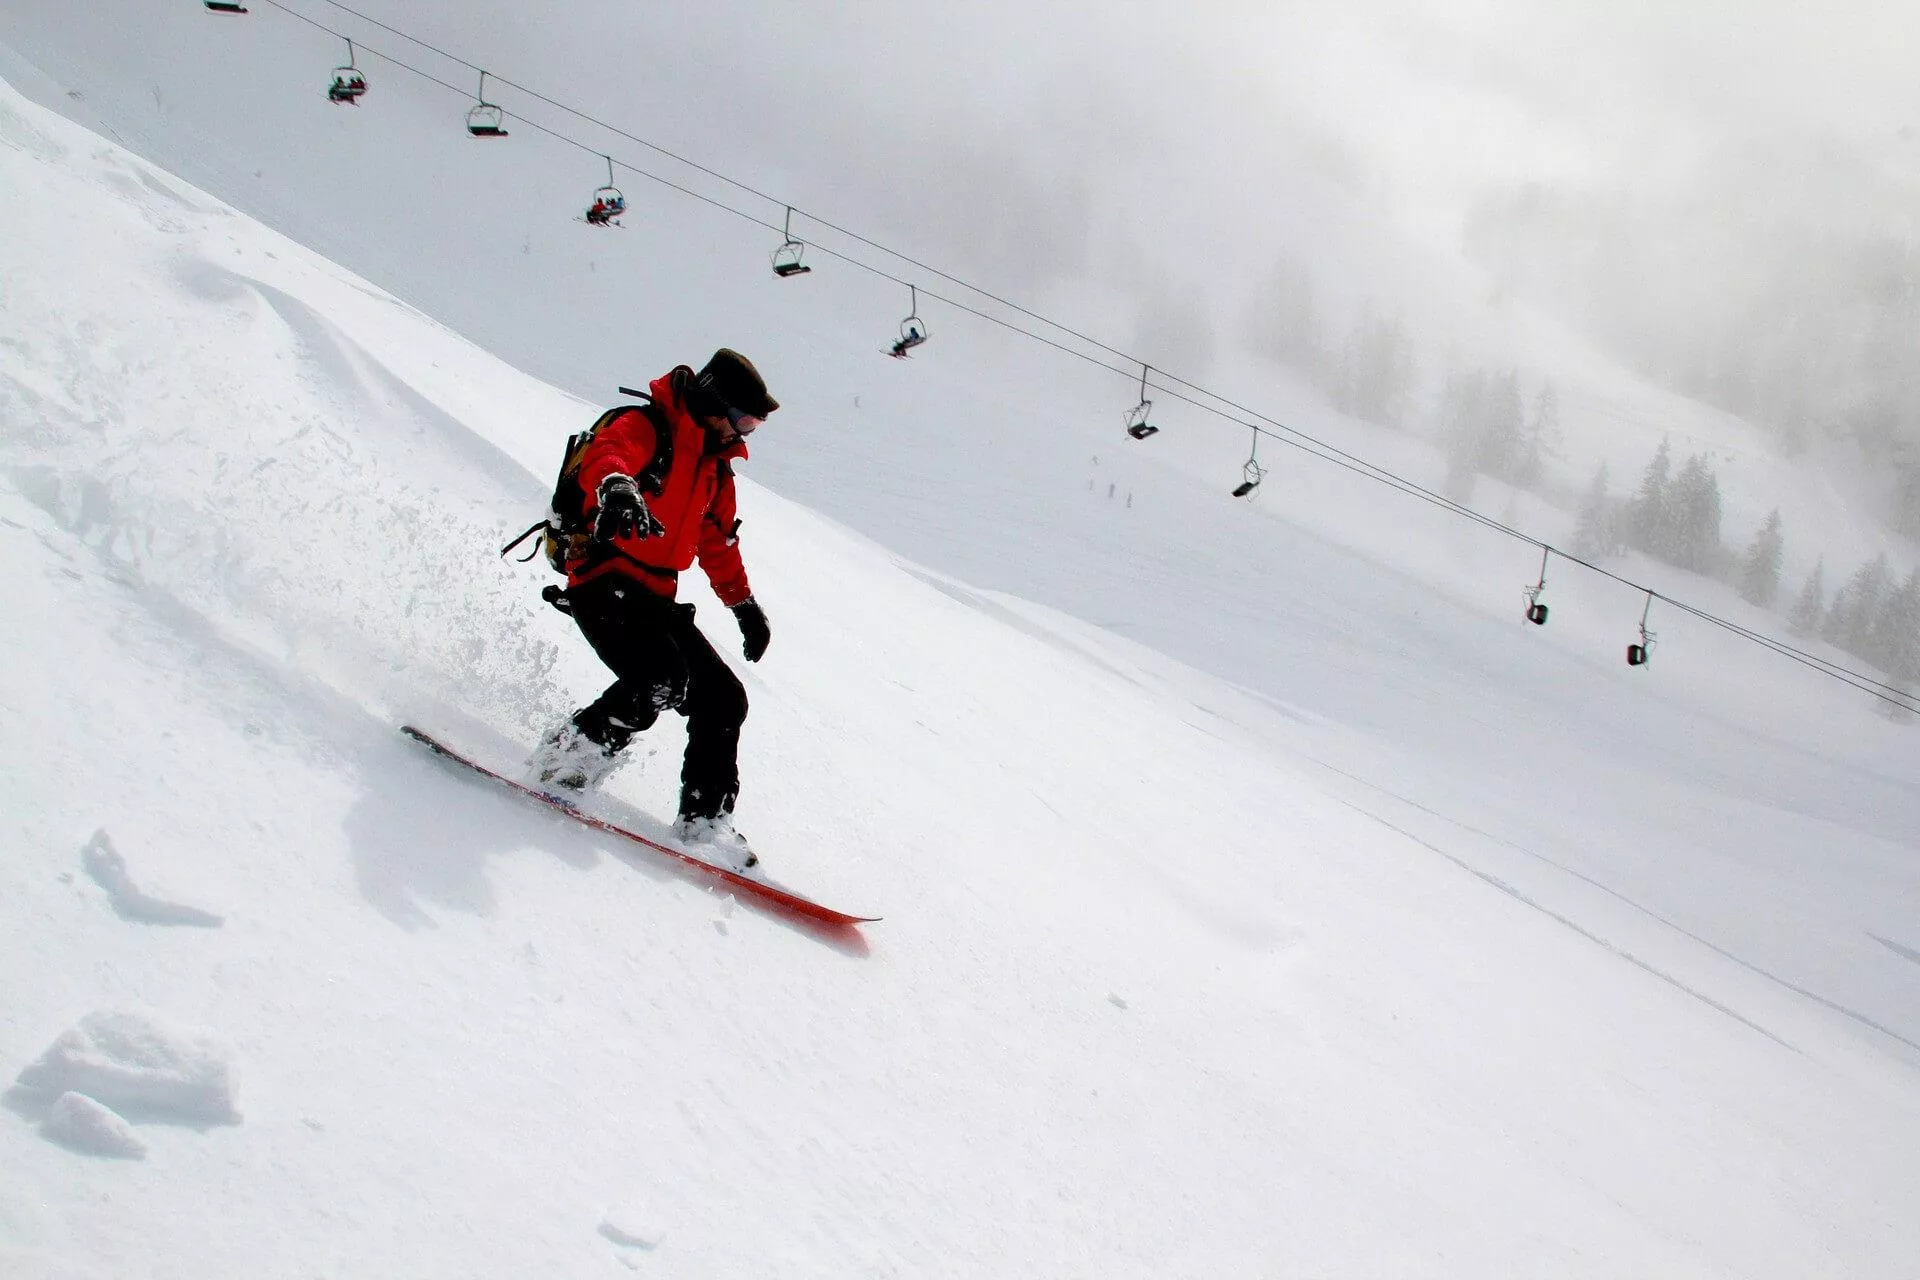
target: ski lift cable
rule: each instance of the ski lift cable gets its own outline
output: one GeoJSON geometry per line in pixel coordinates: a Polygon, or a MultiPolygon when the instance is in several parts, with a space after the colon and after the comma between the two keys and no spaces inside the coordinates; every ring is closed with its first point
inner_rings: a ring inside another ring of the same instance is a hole
{"type": "MultiPolygon", "coordinates": [[[[496,73],[488,73],[502,84],[752,195],[801,214],[818,225],[937,276],[1123,361],[1125,370],[953,298],[929,292],[931,298],[1114,372],[1131,377],[1131,368],[1148,362],[1001,296],[815,214],[781,202],[769,194],[496,73]]],[[[1249,424],[1204,401],[1209,400],[1313,445],[1308,451],[1322,450],[1345,459],[1361,472],[1521,540],[1535,542],[1531,537],[1428,489],[1162,368],[1163,379],[1189,390],[1187,395],[1170,385],[1159,388],[1184,402],[1245,426],[1249,424]]],[[[385,23],[339,0],[322,0],[332,6],[469,69],[482,70],[475,63],[385,23]]],[[[638,174],[774,231],[772,224],[705,194],[657,174],[629,165],[638,174]]],[[[905,278],[814,241],[815,251],[855,266],[897,284],[911,284],[905,278]]],[[[605,154],[560,132],[519,117],[515,117],[557,139],[597,154],[605,154]]],[[[278,0],[263,1],[286,12],[294,13],[278,0]]],[[[415,68],[407,67],[440,84],[448,83],[415,68]]],[[[315,20],[296,14],[311,24],[329,30],[315,20]]],[[[380,55],[405,67],[390,55],[380,55]]]]}
{"type": "Polygon", "coordinates": [[[1650,602],[1657,601],[1770,650],[1894,704],[1920,710],[1920,696],[1843,664],[1819,656],[1766,633],[1753,629],[1636,581],[1550,544],[1528,539],[1546,553],[1647,596],[1650,602]]]}
{"type": "Polygon", "coordinates": [[[1644,585],[1549,544],[1536,543],[1555,556],[1636,591],[1698,619],[1894,705],[1920,712],[1920,695],[1876,679],[1858,670],[1802,649],[1776,637],[1756,630],[1644,585]]]}
{"type": "MultiPolygon", "coordinates": [[[[1527,536],[1477,512],[1307,434],[1217,395],[1161,369],[1157,371],[1165,378],[1196,391],[1288,434],[1283,437],[1255,422],[1245,421],[1191,394],[1163,384],[1155,384],[1154,388],[1202,410],[1271,437],[1282,443],[1309,453],[1474,520],[1492,529],[1528,541],[1527,536]]],[[[1127,367],[1120,367],[1043,334],[1037,334],[1006,319],[947,295],[926,291],[932,299],[1108,371],[1131,378],[1133,364],[1147,365],[1094,340],[1084,338],[1063,326],[1047,322],[1051,325],[1105,351],[1121,355],[1127,362],[1127,367]]],[[[623,166],[640,176],[743,219],[770,231],[778,230],[787,235],[790,224],[778,226],[705,193],[628,162],[620,162],[623,166]]],[[[815,242],[810,245],[816,252],[846,263],[890,282],[920,291],[914,282],[828,245],[815,242]]],[[[386,53],[362,45],[361,49],[465,97],[464,89],[386,53]]],[[[516,114],[519,122],[559,141],[612,161],[606,154],[564,133],[516,114]]],[[[329,29],[273,0],[262,0],[323,30],[329,29]]],[[[404,37],[463,65],[474,65],[411,37],[404,37]]],[[[517,88],[513,81],[489,71],[491,78],[517,88]]],[[[841,229],[821,219],[814,220],[836,231],[841,229]]],[[[855,234],[852,238],[864,244],[875,243],[855,234]]],[[[961,282],[965,287],[989,297],[994,296],[961,282]]],[[[911,261],[880,246],[875,246],[904,261],[911,261]]],[[[360,16],[348,6],[337,5],[337,0],[325,0],[360,16]]],[[[1007,304],[1024,314],[1032,314],[1014,304],[1007,304]]],[[[366,19],[386,29],[394,30],[372,19],[366,19]]],[[[529,94],[543,101],[551,101],[537,94],[529,94]]],[[[952,279],[943,272],[934,271],[943,278],[952,279]]],[[[571,112],[586,119],[593,119],[578,112],[571,112]]],[[[814,217],[798,209],[804,217],[814,217]]],[[[753,190],[737,183],[744,190],[753,190]]]]}
{"type": "MultiPolygon", "coordinates": [[[[893,248],[823,216],[784,201],[760,189],[541,92],[495,73],[494,78],[519,92],[750,195],[783,207],[786,212],[784,235],[790,237],[791,216],[795,211],[815,224],[960,287],[1122,361],[1128,367],[1147,362],[1093,336],[902,251],[893,248]]],[[[480,70],[479,66],[454,53],[383,22],[341,0],[321,1],[469,69],[480,70]]],[[[1283,431],[1313,438],[1162,368],[1164,378],[1283,431]]],[[[1086,355],[953,300],[930,293],[930,297],[1074,355],[1086,355]]],[[[1435,501],[1526,541],[1534,541],[1518,531],[1509,529],[1439,494],[1413,486],[1435,501]]],[[[816,243],[814,249],[898,283],[908,283],[899,277],[816,243]]],[[[698,197],[772,230],[771,225],[708,197],[698,197]]],[[[695,194],[683,186],[636,168],[636,172],[688,194],[695,194]]],[[[1373,464],[1342,454],[1363,467],[1373,470],[1373,464]]],[[[1209,407],[1189,397],[1179,397],[1200,408],[1209,407]]],[[[1120,372],[1102,361],[1091,360],[1101,367],[1120,372]]],[[[273,0],[264,0],[278,8],[286,8],[273,0]]],[[[562,135],[546,130],[553,136],[572,142],[562,135]]],[[[1333,447],[1315,439],[1315,443],[1329,449],[1333,447]]]]}
{"type": "MultiPolygon", "coordinates": [[[[782,205],[789,219],[795,210],[818,225],[959,286],[1123,361],[1129,377],[1132,365],[1148,363],[1080,331],[814,213],[783,202],[768,193],[557,100],[495,73],[493,78],[534,99],[579,118],[762,200],[782,205]]],[[[1162,368],[1162,378],[1278,430],[1310,442],[1356,465],[1359,469],[1487,526],[1533,545],[1542,545],[1537,539],[1427,488],[1397,475],[1162,368]]],[[[473,62],[384,22],[340,0],[321,1],[469,69],[482,70],[473,62]]],[[[930,297],[1085,359],[1085,354],[948,298],[929,293],[930,297]]],[[[773,225],[672,181],[635,167],[635,172],[752,221],[772,231],[773,225]]],[[[816,251],[862,268],[900,285],[908,282],[898,276],[816,243],[816,251]]],[[[1208,405],[1169,386],[1162,389],[1196,407],[1211,409],[1208,405]]],[[[558,132],[535,125],[549,135],[587,149],[586,145],[558,132]]],[[[294,12],[276,0],[264,1],[287,12],[294,12]]],[[[1089,360],[1102,367],[1121,373],[1103,361],[1089,360]]]]}
{"type": "MultiPolygon", "coordinates": [[[[1683,612],[1895,706],[1920,712],[1919,696],[1658,591],[1552,545],[1382,467],[1161,368],[1154,369],[1164,379],[1154,389],[1201,410],[1421,500],[1534,547],[1677,608],[1683,612]]],[[[1079,331],[796,206],[787,205],[764,192],[483,68],[336,0],[322,1],[462,66],[483,73],[529,97],[595,125],[755,197],[780,204],[789,214],[780,226],[667,177],[624,161],[618,163],[637,175],[761,227],[789,236],[792,211],[859,243],[946,280],[1125,362],[1120,366],[956,298],[921,289],[916,283],[830,245],[811,242],[813,250],[980,319],[1132,381],[1139,365],[1143,382],[1147,363],[1079,331]]],[[[465,98],[469,91],[408,62],[361,43],[357,48],[465,98]]],[[[615,162],[609,154],[550,127],[516,114],[514,119],[556,140],[607,160],[610,176],[615,162]]],[[[351,38],[276,0],[260,1],[336,38],[351,38]]]]}
{"type": "MultiPolygon", "coordinates": [[[[1132,378],[1131,359],[1125,368],[1108,363],[1047,336],[1023,328],[1002,316],[997,316],[959,299],[920,288],[915,282],[826,244],[809,242],[808,247],[818,253],[845,263],[889,282],[926,294],[929,298],[1106,370],[1132,378]]],[[[605,159],[637,175],[767,230],[785,232],[784,224],[776,224],[710,195],[628,161],[616,161],[592,145],[520,114],[506,113],[522,125],[575,148],[605,159]]],[[[471,91],[391,54],[362,43],[358,46],[361,51],[469,100],[471,91]]],[[[341,35],[323,24],[274,0],[260,1],[331,35],[341,35]]],[[[477,66],[396,31],[404,37],[477,71],[477,66]]],[[[485,71],[489,79],[520,89],[514,82],[491,71],[485,71]]],[[[585,119],[593,119],[563,106],[566,110],[585,119]]],[[[366,19],[385,29],[394,30],[372,19],[366,19]]],[[[529,94],[543,101],[551,101],[536,94],[529,94]]],[[[796,208],[803,217],[812,217],[796,208]]]]}
{"type": "MultiPolygon", "coordinates": [[[[826,244],[810,241],[807,246],[816,252],[867,272],[879,278],[926,294],[929,298],[1106,370],[1132,378],[1132,364],[1141,363],[1130,358],[1126,367],[1114,365],[1043,334],[1038,334],[957,298],[923,289],[913,281],[826,244]]],[[[618,161],[619,166],[637,175],[770,231],[785,231],[783,224],[776,224],[710,195],[628,161],[618,161]]],[[[470,91],[400,58],[362,43],[358,47],[366,54],[376,57],[469,100],[472,96],[470,91]]],[[[522,125],[582,151],[611,160],[604,152],[563,132],[516,113],[506,113],[522,125]]],[[[481,70],[478,66],[361,14],[335,0],[324,0],[470,69],[481,70]]],[[[340,33],[276,0],[260,1],[329,34],[342,38],[340,33]]],[[[490,70],[483,73],[488,77],[544,102],[553,102],[490,70]]],[[[762,198],[772,198],[696,164],[691,166],[762,198]]],[[[672,154],[614,128],[601,124],[611,131],[678,159],[672,154]]],[[[597,124],[603,123],[564,104],[553,104],[570,113],[597,124]]],[[[794,206],[794,211],[825,226],[832,226],[794,206]]],[[[856,235],[850,238],[869,244],[874,243],[856,235]]]]}
{"type": "MultiPolygon", "coordinates": [[[[782,209],[796,211],[818,225],[941,278],[1123,361],[1124,370],[1072,347],[947,296],[928,292],[931,298],[1113,372],[1131,377],[1131,367],[1148,363],[1080,331],[815,214],[783,203],[782,209]]],[[[1205,401],[1210,400],[1312,444],[1306,451],[1343,457],[1355,470],[1520,540],[1534,542],[1532,538],[1448,498],[1170,372],[1160,369],[1163,379],[1189,389],[1189,394],[1167,385],[1160,388],[1184,402],[1243,425],[1251,425],[1205,401]]],[[[760,199],[782,203],[770,194],[495,73],[491,77],[533,98],[647,148],[760,199]]],[[[322,0],[328,4],[469,69],[480,70],[478,65],[366,14],[341,0],[322,0]]],[[[774,231],[772,223],[662,176],[629,164],[635,173],[774,231]]],[[[855,266],[897,284],[911,283],[899,275],[814,241],[814,251],[855,266]]],[[[597,154],[601,152],[562,133],[515,116],[552,137],[597,154]]],[[[448,83],[386,55],[380,55],[443,85],[448,83]]],[[[263,0],[277,9],[294,12],[276,0],[263,0]]],[[[327,29],[315,20],[296,14],[315,26],[327,29]]]]}
{"type": "MultiPolygon", "coordinates": [[[[1485,527],[1551,552],[1588,570],[1670,604],[1691,615],[1892,704],[1916,710],[1912,696],[1843,665],[1822,658],[1661,593],[1596,564],[1574,556],[1338,448],[1218,397],[1212,397],[1289,433],[1283,436],[1255,422],[1246,422],[1175,388],[1156,384],[1155,389],[1277,441],[1475,521],[1485,527]]],[[[1113,372],[1133,376],[1130,368],[1124,370],[952,298],[929,292],[935,300],[1113,372]]],[[[652,172],[628,165],[637,174],[773,231],[773,224],[652,172]]],[[[814,245],[818,251],[897,284],[907,285],[915,298],[919,290],[912,282],[827,246],[814,245]]],[[[593,148],[551,128],[518,117],[524,123],[556,139],[590,152],[593,148]]],[[[367,50],[464,96],[465,90],[371,49],[367,50]]],[[[1161,371],[1162,375],[1189,387],[1195,385],[1161,371]]]]}
{"type": "Polygon", "coordinates": [[[1840,680],[1895,705],[1911,710],[1920,710],[1920,695],[1875,679],[1853,669],[1809,653],[1778,639],[1707,612],[1689,604],[1655,593],[1657,598],[1683,612],[1771,650],[1776,653],[1840,680]]]}
{"type": "MultiPolygon", "coordinates": [[[[527,117],[503,109],[503,113],[527,128],[607,161],[611,178],[616,165],[637,175],[770,230],[779,230],[778,225],[766,221],[697,190],[626,161],[618,161],[593,146],[527,117]]],[[[471,101],[472,92],[414,64],[361,42],[358,50],[471,101]]],[[[330,35],[341,34],[275,0],[259,0],[264,4],[280,10],[330,35]]],[[[820,252],[871,271],[872,266],[838,253],[825,246],[812,246],[820,252]]],[[[486,77],[510,86],[514,83],[491,71],[483,71],[486,77]]],[[[909,282],[887,274],[886,279],[902,284],[909,282]]]]}
{"type": "MultiPolygon", "coordinates": [[[[532,99],[567,113],[742,191],[773,203],[782,203],[774,197],[732,177],[621,128],[530,87],[495,73],[492,78],[532,99]]],[[[480,66],[459,55],[382,21],[339,0],[320,0],[339,10],[470,70],[480,70],[480,66]]],[[[264,0],[278,8],[286,8],[272,0],[264,0]]]]}
{"type": "MultiPolygon", "coordinates": [[[[1141,362],[1120,349],[992,291],[810,211],[788,203],[752,185],[520,83],[493,72],[493,78],[532,99],[569,114],[754,197],[790,208],[819,226],[956,285],[1099,350],[1122,359],[1128,366],[1141,362]]],[[[478,64],[393,26],[339,0],[321,0],[331,6],[471,70],[481,70],[478,64]]],[[[276,8],[286,8],[272,0],[264,0],[276,8]]]]}

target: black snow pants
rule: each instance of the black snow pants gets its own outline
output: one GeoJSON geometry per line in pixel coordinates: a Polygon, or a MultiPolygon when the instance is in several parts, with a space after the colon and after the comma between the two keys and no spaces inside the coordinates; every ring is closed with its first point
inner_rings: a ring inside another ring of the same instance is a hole
{"type": "Polygon", "coordinates": [[[615,753],[625,749],[635,735],[651,727],[663,710],[676,710],[688,720],[679,809],[682,817],[710,817],[732,812],[739,789],[737,749],[748,706],[745,688],[695,624],[693,605],[673,602],[637,583],[609,575],[568,590],[567,598],[580,631],[617,679],[595,702],[575,713],[573,720],[583,735],[615,753]]]}

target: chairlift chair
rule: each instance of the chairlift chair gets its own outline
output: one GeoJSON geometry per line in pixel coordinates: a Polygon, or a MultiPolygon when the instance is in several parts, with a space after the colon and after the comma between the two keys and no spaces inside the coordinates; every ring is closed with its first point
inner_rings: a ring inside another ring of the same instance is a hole
{"type": "Polygon", "coordinates": [[[502,110],[496,105],[480,102],[467,113],[467,128],[472,136],[485,138],[510,136],[502,124],[504,116],[502,110]]]}
{"type": "Polygon", "coordinates": [[[1523,588],[1523,592],[1528,602],[1525,613],[1526,620],[1535,625],[1546,625],[1550,606],[1540,603],[1538,598],[1543,592],[1546,585],[1546,572],[1552,549],[1543,547],[1542,563],[1539,577],[1536,583],[1523,588]]]}
{"type": "Polygon", "coordinates": [[[771,259],[773,272],[780,279],[811,272],[812,268],[802,262],[804,244],[791,235],[792,206],[787,206],[783,243],[772,252],[771,259]]]}
{"type": "Polygon", "coordinates": [[[206,10],[217,13],[244,15],[250,12],[244,5],[235,0],[203,0],[206,10]]]}
{"type": "Polygon", "coordinates": [[[503,127],[504,113],[500,107],[485,100],[484,87],[487,74],[484,70],[480,72],[479,90],[475,106],[470,109],[466,119],[467,127],[471,135],[484,138],[507,137],[509,132],[503,127]]]}
{"type": "Polygon", "coordinates": [[[346,63],[334,69],[328,91],[329,100],[336,103],[356,104],[359,97],[367,91],[367,84],[364,74],[357,69],[353,42],[348,38],[347,43],[348,58],[346,63]]]}
{"type": "Polygon", "coordinates": [[[1647,629],[1647,622],[1653,600],[1653,593],[1648,590],[1646,603],[1639,626],[1640,642],[1628,645],[1626,659],[1629,666],[1647,665],[1656,636],[1647,629]]]}
{"type": "Polygon", "coordinates": [[[801,242],[789,240],[775,249],[772,256],[772,268],[776,276],[783,278],[811,272],[812,268],[801,261],[804,246],[801,242]]]}
{"type": "Polygon", "coordinates": [[[608,163],[608,182],[595,190],[584,217],[587,224],[597,226],[614,225],[614,221],[626,211],[627,205],[624,195],[613,181],[613,163],[610,157],[604,157],[608,163]]]}
{"type": "Polygon", "coordinates": [[[910,286],[911,305],[909,315],[901,322],[899,339],[891,346],[889,354],[896,358],[906,358],[910,350],[924,343],[930,334],[927,326],[917,315],[917,287],[910,286]]]}
{"type": "Polygon", "coordinates": [[[1136,441],[1145,440],[1159,431],[1159,427],[1148,421],[1153,404],[1146,396],[1147,386],[1148,366],[1143,365],[1139,403],[1126,413],[1124,420],[1127,434],[1136,441]]]}
{"type": "Polygon", "coordinates": [[[1254,493],[1262,482],[1266,473],[1264,468],[1257,462],[1257,448],[1259,436],[1259,428],[1253,427],[1252,445],[1249,457],[1243,467],[1243,481],[1232,490],[1232,496],[1236,498],[1248,497],[1254,493]]]}
{"type": "Polygon", "coordinates": [[[608,186],[597,189],[585,214],[585,220],[591,225],[613,225],[615,219],[626,211],[626,200],[618,188],[608,186]]]}

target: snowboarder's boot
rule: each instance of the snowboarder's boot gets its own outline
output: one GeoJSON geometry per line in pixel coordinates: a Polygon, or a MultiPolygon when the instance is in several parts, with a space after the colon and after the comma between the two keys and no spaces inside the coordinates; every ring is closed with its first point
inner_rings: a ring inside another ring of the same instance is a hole
{"type": "Polygon", "coordinates": [[[622,762],[622,757],[586,736],[569,718],[547,733],[529,760],[528,773],[532,785],[560,796],[580,795],[598,788],[622,762]]]}
{"type": "Polygon", "coordinates": [[[673,830],[674,838],[692,855],[711,864],[743,874],[758,866],[758,859],[744,837],[735,829],[730,813],[708,816],[682,815],[676,819],[673,830]]]}

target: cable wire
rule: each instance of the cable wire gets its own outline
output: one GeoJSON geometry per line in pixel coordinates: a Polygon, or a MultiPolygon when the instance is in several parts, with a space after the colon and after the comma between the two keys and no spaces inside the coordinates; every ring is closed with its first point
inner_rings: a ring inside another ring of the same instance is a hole
{"type": "MultiPolygon", "coordinates": [[[[510,112],[509,117],[548,137],[608,161],[610,174],[614,165],[764,229],[790,236],[791,214],[943,280],[1122,362],[1117,364],[956,298],[929,290],[918,283],[831,246],[809,241],[808,248],[1130,381],[1139,376],[1142,386],[1317,458],[1593,572],[1906,711],[1920,711],[1920,696],[1668,595],[1563,550],[1458,501],[1156,365],[1150,367],[1161,379],[1154,383],[1133,371],[1149,362],[999,294],[868,237],[480,65],[337,0],[319,0],[348,15],[549,106],[787,212],[789,218],[779,225],[696,189],[625,160],[524,115],[510,112]]],[[[470,92],[396,56],[358,42],[359,50],[465,98],[470,92]]],[[[259,1],[337,39],[353,39],[278,0],[259,1]]]]}

